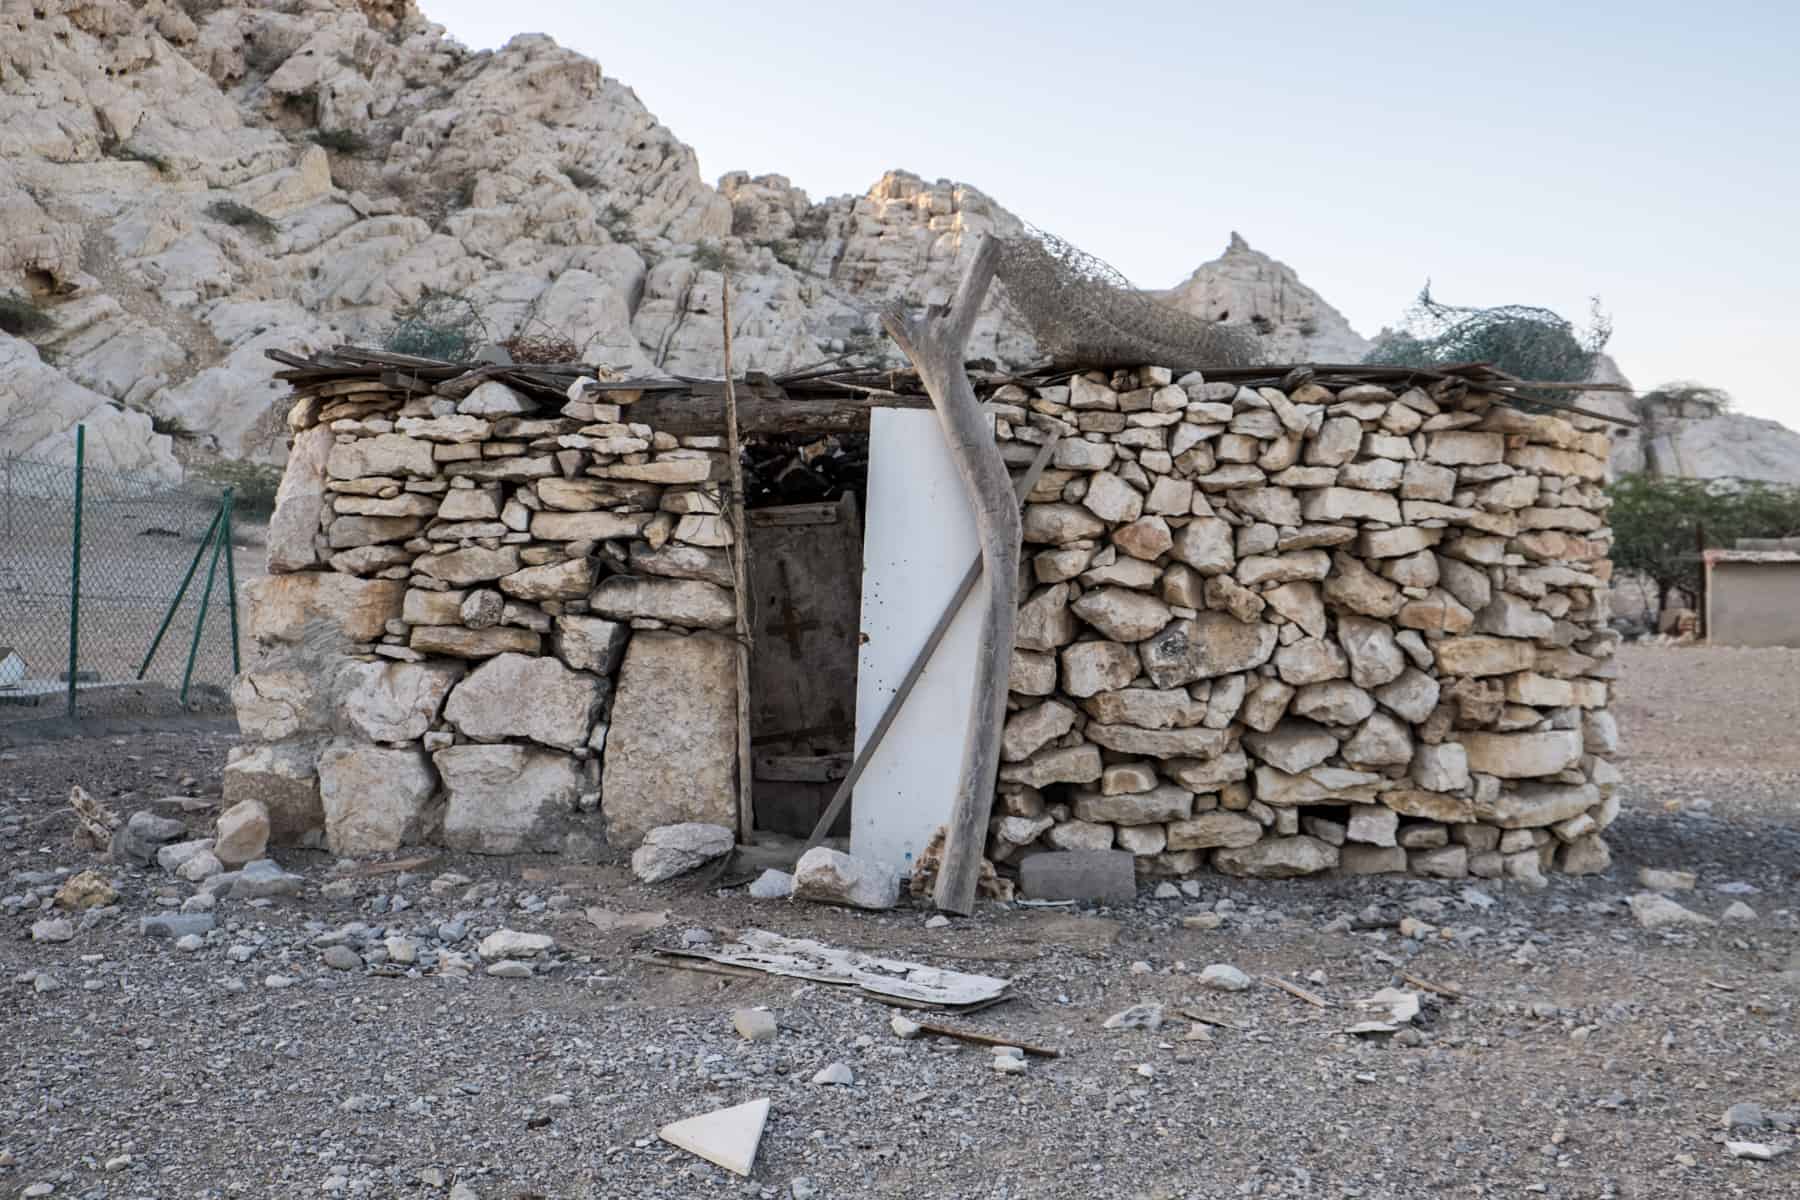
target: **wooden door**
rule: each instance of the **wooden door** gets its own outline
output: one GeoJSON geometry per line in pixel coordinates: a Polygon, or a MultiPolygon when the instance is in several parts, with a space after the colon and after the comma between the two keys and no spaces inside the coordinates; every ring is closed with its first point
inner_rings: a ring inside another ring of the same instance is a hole
{"type": "Polygon", "coordinates": [[[861,531],[855,495],[847,493],[838,501],[751,510],[749,563],[754,639],[751,663],[751,730],[757,765],[754,796],[756,828],[802,836],[810,832],[843,772],[854,734],[862,559],[861,531]]]}

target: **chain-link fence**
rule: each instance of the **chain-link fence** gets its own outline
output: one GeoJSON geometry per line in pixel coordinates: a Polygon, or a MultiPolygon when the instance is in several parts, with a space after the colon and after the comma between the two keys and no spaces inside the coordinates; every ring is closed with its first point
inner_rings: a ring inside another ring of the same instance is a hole
{"type": "Polygon", "coordinates": [[[59,716],[76,717],[105,705],[108,711],[179,706],[216,710],[224,703],[237,668],[236,577],[231,552],[231,492],[197,486],[172,486],[160,478],[86,468],[80,434],[75,464],[53,464],[0,455],[0,721],[59,716]]]}

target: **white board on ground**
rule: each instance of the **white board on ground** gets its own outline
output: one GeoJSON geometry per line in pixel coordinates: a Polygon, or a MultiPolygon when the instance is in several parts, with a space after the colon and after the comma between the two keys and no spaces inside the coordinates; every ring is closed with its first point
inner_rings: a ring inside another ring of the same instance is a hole
{"type": "Polygon", "coordinates": [[[742,1176],[751,1174],[771,1103],[765,1098],[668,1124],[659,1129],[658,1138],[742,1176]]]}
{"type": "MultiPolygon", "coordinates": [[[[856,710],[856,749],[859,754],[979,550],[975,521],[934,411],[876,408],[871,414],[856,710]]],[[[851,809],[851,854],[887,863],[907,875],[937,827],[948,821],[959,780],[968,730],[983,594],[978,587],[959,613],[855,787],[851,809]]]]}

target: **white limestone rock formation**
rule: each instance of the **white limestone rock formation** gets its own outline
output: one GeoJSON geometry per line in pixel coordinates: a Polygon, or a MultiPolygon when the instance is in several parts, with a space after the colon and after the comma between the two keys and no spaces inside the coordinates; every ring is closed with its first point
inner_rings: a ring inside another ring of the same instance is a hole
{"type": "Polygon", "coordinates": [[[75,425],[87,425],[86,462],[92,469],[138,473],[168,482],[179,481],[182,472],[173,455],[170,438],[153,431],[150,418],[143,413],[114,407],[104,396],[76,382],[42,361],[37,350],[25,341],[0,333],[0,451],[42,462],[73,464],[75,449],[75,425]]]}
{"type": "Polygon", "coordinates": [[[1261,346],[1268,361],[1358,363],[1369,350],[1370,342],[1354,331],[1345,317],[1300,280],[1294,269],[1250,247],[1240,234],[1233,232],[1227,250],[1219,257],[1198,267],[1188,279],[1159,297],[1196,316],[1234,326],[1248,326],[1261,336],[1261,346]]]}
{"type": "MultiPolygon", "coordinates": [[[[847,352],[892,359],[875,314],[891,298],[921,303],[947,296],[979,234],[1015,232],[1020,222],[974,188],[891,171],[865,194],[813,202],[778,176],[727,175],[715,189],[700,179],[695,155],[596,63],[539,35],[521,35],[496,52],[469,52],[403,0],[326,0],[297,9],[224,4],[196,19],[164,0],[49,0],[20,14],[24,26],[0,48],[0,209],[9,235],[0,251],[0,291],[32,298],[55,322],[30,337],[55,363],[34,365],[34,390],[57,392],[57,404],[0,428],[0,447],[43,451],[80,418],[95,427],[141,412],[221,457],[280,463],[286,450],[266,348],[315,349],[340,340],[379,340],[399,310],[433,291],[466,297],[492,340],[523,332],[567,336],[590,358],[636,373],[715,373],[722,367],[722,270],[732,270],[734,354],[744,369],[785,370],[847,352]]],[[[974,351],[1012,365],[1032,361],[1036,352],[997,288],[974,340],[974,351]]],[[[144,437],[145,450],[116,464],[174,472],[166,441],[144,437]]],[[[9,362],[30,349],[7,345],[9,362]]]]}
{"type": "MultiPolygon", "coordinates": [[[[1583,392],[1576,400],[1585,408],[1638,421],[1638,428],[1615,427],[1610,465],[1613,475],[1644,472],[1657,476],[1705,479],[1739,478],[1800,486],[1800,432],[1772,420],[1722,410],[1702,402],[1680,403],[1614,391],[1583,392]]],[[[1593,382],[1631,385],[1610,356],[1602,356],[1593,375],[1593,382]]]]}

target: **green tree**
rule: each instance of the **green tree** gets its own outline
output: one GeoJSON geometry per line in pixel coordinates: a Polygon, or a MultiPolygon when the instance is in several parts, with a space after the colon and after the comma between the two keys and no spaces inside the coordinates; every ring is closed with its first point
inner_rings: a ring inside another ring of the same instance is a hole
{"type": "Polygon", "coordinates": [[[1614,538],[1611,557],[1619,576],[1638,576],[1655,586],[1654,608],[1660,611],[1672,591],[1679,590],[1691,597],[1699,596],[1702,568],[1698,553],[1702,538],[1708,548],[1731,548],[1738,538],[1774,538],[1800,535],[1800,488],[1757,481],[1726,479],[1659,478],[1641,474],[1623,475],[1607,488],[1612,501],[1610,520],[1614,538]]]}
{"type": "Polygon", "coordinates": [[[1733,401],[1729,391],[1690,380],[1677,380],[1662,385],[1642,396],[1638,404],[1645,408],[1656,406],[1667,408],[1679,416],[1703,417],[1730,410],[1733,401]]]}

